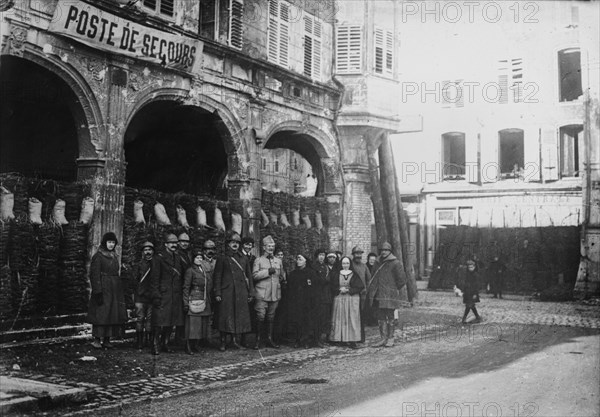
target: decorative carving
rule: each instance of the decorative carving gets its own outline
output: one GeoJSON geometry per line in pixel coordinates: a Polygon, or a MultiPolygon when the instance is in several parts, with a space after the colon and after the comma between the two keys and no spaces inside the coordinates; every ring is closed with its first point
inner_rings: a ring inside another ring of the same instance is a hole
{"type": "Polygon", "coordinates": [[[285,120],[286,120],[285,114],[276,110],[272,109],[265,109],[263,112],[263,129],[267,130],[271,127],[285,120]]]}
{"type": "Polygon", "coordinates": [[[8,48],[11,54],[12,55],[21,57],[23,56],[24,46],[27,39],[27,29],[19,26],[11,26],[11,32],[8,39],[8,48]]]}
{"type": "Polygon", "coordinates": [[[95,82],[99,85],[103,85],[107,72],[107,66],[106,61],[96,58],[85,56],[79,56],[79,63],[82,69],[86,70],[90,76],[86,78],[95,82]]]}
{"type": "Polygon", "coordinates": [[[325,191],[330,193],[335,192],[340,192],[342,188],[341,179],[341,167],[339,162],[333,159],[329,158],[323,158],[322,161],[323,171],[325,183],[325,191]]]}

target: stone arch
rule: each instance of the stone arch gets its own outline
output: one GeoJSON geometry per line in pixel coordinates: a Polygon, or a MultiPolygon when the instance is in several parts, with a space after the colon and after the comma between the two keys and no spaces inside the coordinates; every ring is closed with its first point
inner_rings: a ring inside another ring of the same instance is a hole
{"type": "MultiPolygon", "coordinates": [[[[145,93],[137,100],[135,105],[131,110],[125,123],[126,128],[128,126],[135,115],[143,108],[150,103],[158,101],[176,101],[185,105],[194,106],[217,115],[222,122],[216,127],[224,140],[224,145],[230,162],[238,161],[241,156],[244,161],[249,161],[249,155],[247,145],[244,139],[244,130],[235,116],[227,107],[213,99],[204,95],[197,95],[191,98],[189,90],[173,88],[165,88],[158,90],[154,89],[145,93]]],[[[237,164],[234,166],[230,166],[229,170],[231,174],[237,164]]]]}
{"type": "MultiPolygon", "coordinates": [[[[245,140],[245,134],[235,116],[221,104],[207,97],[196,95],[191,98],[189,90],[177,88],[165,88],[157,90],[149,89],[138,98],[130,110],[125,122],[124,148],[130,152],[131,160],[127,156],[129,169],[134,165],[140,167],[141,159],[136,157],[135,149],[140,150],[135,139],[144,129],[143,119],[149,115],[161,114],[163,110],[176,130],[181,133],[179,144],[189,151],[185,154],[189,163],[189,170],[184,174],[189,178],[197,179],[188,183],[188,192],[193,194],[199,185],[211,183],[211,190],[220,194],[223,190],[222,185],[232,180],[245,179],[246,168],[250,157],[245,140]],[[198,132],[207,132],[207,138],[219,141],[194,145],[189,141],[197,137],[198,132]],[[209,146],[204,148],[207,152],[201,152],[202,146],[209,146]],[[193,155],[203,155],[199,160],[193,155]],[[187,126],[180,130],[177,126],[187,126]],[[181,111],[176,110],[181,106],[181,111]]],[[[134,184],[142,179],[144,172],[139,170],[133,171],[127,170],[127,177],[134,184]]],[[[156,135],[161,133],[157,131],[149,136],[147,130],[145,136],[156,144],[163,143],[156,135]]],[[[169,182],[164,176],[161,180],[168,186],[169,182]]],[[[165,157],[172,160],[173,155],[165,157]]],[[[176,171],[169,170],[173,176],[176,171]]],[[[168,164],[163,166],[174,166],[168,164]]]]}
{"type": "Polygon", "coordinates": [[[99,104],[93,91],[83,75],[75,68],[54,55],[45,54],[38,48],[32,48],[27,45],[25,49],[17,52],[9,49],[8,53],[2,55],[21,59],[35,64],[51,72],[63,81],[71,90],[78,102],[68,103],[77,124],[78,151],[80,159],[96,159],[102,156],[106,148],[105,122],[99,104]]]}
{"type": "Polygon", "coordinates": [[[337,142],[334,137],[312,125],[297,121],[284,121],[273,126],[268,129],[265,134],[266,141],[263,148],[285,148],[293,150],[301,155],[313,166],[318,182],[317,194],[330,193],[336,193],[340,191],[341,179],[341,168],[339,162],[340,151],[337,142]],[[294,136],[295,141],[288,141],[284,140],[290,135],[294,136]]]}

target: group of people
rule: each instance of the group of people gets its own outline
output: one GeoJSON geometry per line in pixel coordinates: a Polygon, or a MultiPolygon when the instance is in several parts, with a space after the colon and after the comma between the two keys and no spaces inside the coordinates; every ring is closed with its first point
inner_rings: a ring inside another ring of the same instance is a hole
{"type": "MultiPolygon", "coordinates": [[[[132,275],[136,320],[136,344],[140,351],[148,344],[153,355],[172,351],[170,340],[175,328],[175,339],[182,341],[186,354],[197,352],[201,342],[207,346],[211,325],[220,333],[219,349],[247,347],[259,349],[264,345],[279,349],[279,339],[288,339],[297,347],[324,346],[325,342],[344,344],[351,348],[358,348],[357,343],[365,341],[365,326],[370,316],[376,316],[381,337],[373,346],[394,346],[394,313],[406,298],[406,276],[401,263],[393,254],[390,243],[381,244],[380,255],[369,254],[367,264],[363,263],[363,251],[358,247],[353,248],[351,257],[320,249],[315,252],[312,259],[305,253],[294,254],[295,265],[292,271],[285,271],[282,251],[277,250],[273,237],[267,235],[262,241],[262,251],[259,257],[253,256],[254,240],[249,237],[242,238],[237,232],[228,232],[225,253],[216,257],[216,244],[207,239],[199,250],[190,250],[190,238],[185,232],[178,235],[167,233],[164,237],[164,247],[158,248],[149,240],[142,245],[142,258],[132,275]],[[254,344],[247,343],[249,334],[255,334],[254,344]]],[[[93,346],[97,348],[112,348],[111,338],[121,336],[127,319],[125,287],[121,281],[119,263],[115,250],[118,243],[115,233],[106,233],[91,263],[90,278],[92,291],[89,303],[88,319],[92,324],[93,346]]]]}

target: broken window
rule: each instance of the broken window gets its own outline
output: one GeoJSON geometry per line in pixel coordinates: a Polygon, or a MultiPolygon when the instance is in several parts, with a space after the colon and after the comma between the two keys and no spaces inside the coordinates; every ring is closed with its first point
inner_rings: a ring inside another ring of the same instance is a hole
{"type": "Polygon", "coordinates": [[[352,74],[361,73],[362,69],[362,26],[358,25],[342,25],[337,27],[336,32],[336,74],[352,74]]]}
{"type": "Polygon", "coordinates": [[[151,11],[155,14],[162,17],[173,18],[174,16],[174,0],[143,0],[143,5],[146,10],[151,11]]]}
{"type": "Polygon", "coordinates": [[[575,100],[583,94],[582,90],[581,67],[580,52],[579,48],[570,48],[558,51],[559,79],[559,98],[560,102],[566,102],[575,100]]]}
{"type": "Polygon", "coordinates": [[[579,141],[583,133],[583,125],[570,125],[561,127],[559,132],[560,138],[560,173],[561,177],[575,177],[579,176],[580,166],[580,153],[579,141]]]}
{"type": "Polygon", "coordinates": [[[465,174],[465,134],[461,132],[450,132],[442,135],[443,170],[443,179],[455,179],[458,177],[463,177],[465,174]]]}
{"type": "Polygon", "coordinates": [[[522,176],[524,165],[524,131],[521,129],[506,129],[499,131],[499,157],[500,173],[506,177],[518,177],[522,176]]]}
{"type": "Polygon", "coordinates": [[[201,0],[200,5],[199,34],[203,37],[213,40],[221,40],[230,46],[237,49],[241,49],[243,45],[243,24],[242,20],[243,14],[243,0],[201,0]]]}

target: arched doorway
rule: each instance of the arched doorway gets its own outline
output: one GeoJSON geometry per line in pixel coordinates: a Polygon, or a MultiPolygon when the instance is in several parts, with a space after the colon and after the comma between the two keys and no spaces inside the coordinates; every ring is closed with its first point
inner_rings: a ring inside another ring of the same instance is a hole
{"type": "Polygon", "coordinates": [[[125,155],[127,163],[126,185],[138,188],[154,189],[166,193],[176,193],[180,192],[197,195],[211,195],[226,199],[225,179],[228,171],[227,156],[223,138],[219,127],[222,122],[218,115],[194,106],[187,106],[171,100],[164,100],[148,103],[133,118],[127,129],[125,136],[125,155]]]}
{"type": "Polygon", "coordinates": [[[270,137],[265,145],[261,162],[261,181],[264,189],[271,191],[278,191],[310,197],[315,196],[322,196],[324,191],[324,172],[321,160],[325,155],[319,154],[320,147],[317,140],[308,134],[290,130],[282,130],[276,132],[270,137]]]}
{"type": "Polygon", "coordinates": [[[26,59],[10,56],[1,56],[0,81],[2,88],[2,99],[0,103],[0,172],[18,172],[26,176],[64,181],[73,181],[77,179],[78,138],[82,131],[87,131],[87,125],[80,102],[68,84],[51,71],[26,59]]]}

